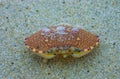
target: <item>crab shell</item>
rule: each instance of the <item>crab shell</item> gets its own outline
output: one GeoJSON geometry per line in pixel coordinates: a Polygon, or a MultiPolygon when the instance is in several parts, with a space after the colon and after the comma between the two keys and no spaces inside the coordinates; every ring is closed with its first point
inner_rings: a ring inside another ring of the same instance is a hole
{"type": "Polygon", "coordinates": [[[48,59],[54,58],[57,55],[63,55],[61,56],[66,57],[70,55],[74,57],[80,57],[86,55],[88,53],[94,48],[98,45],[99,41],[98,36],[95,35],[82,29],[77,27],[73,27],[69,25],[56,25],[58,26],[54,26],[43,28],[39,31],[24,39],[26,40],[24,41],[26,46],[34,52],[35,52],[42,57],[48,59]]]}

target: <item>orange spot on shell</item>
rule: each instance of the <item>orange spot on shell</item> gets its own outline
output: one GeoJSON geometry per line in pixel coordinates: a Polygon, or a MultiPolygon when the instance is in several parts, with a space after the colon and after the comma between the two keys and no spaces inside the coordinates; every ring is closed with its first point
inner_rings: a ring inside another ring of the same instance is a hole
{"type": "Polygon", "coordinates": [[[39,51],[39,53],[44,53],[41,51],[39,51]]]}
{"type": "Polygon", "coordinates": [[[80,40],[79,36],[78,38],[77,36],[77,40],[80,40]]]}
{"type": "Polygon", "coordinates": [[[48,39],[46,39],[45,42],[48,42],[48,39]]]}
{"type": "Polygon", "coordinates": [[[100,44],[98,43],[97,41],[96,45],[100,44]]]}
{"type": "Polygon", "coordinates": [[[34,52],[37,50],[34,48],[31,50],[34,52]]]}
{"type": "Polygon", "coordinates": [[[84,49],[85,52],[89,50],[88,49],[84,49]]]}
{"type": "Polygon", "coordinates": [[[90,46],[91,50],[95,47],[91,46],[90,46]]]}

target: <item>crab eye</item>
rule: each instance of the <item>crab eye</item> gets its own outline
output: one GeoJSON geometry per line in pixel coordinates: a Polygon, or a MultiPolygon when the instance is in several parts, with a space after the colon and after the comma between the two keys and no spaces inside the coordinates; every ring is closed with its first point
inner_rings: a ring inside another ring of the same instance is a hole
{"type": "Polygon", "coordinates": [[[78,48],[77,48],[73,51],[77,52],[81,52],[82,51],[78,48]]]}
{"type": "Polygon", "coordinates": [[[52,50],[50,48],[49,51],[48,49],[46,53],[52,53],[52,50]]]}

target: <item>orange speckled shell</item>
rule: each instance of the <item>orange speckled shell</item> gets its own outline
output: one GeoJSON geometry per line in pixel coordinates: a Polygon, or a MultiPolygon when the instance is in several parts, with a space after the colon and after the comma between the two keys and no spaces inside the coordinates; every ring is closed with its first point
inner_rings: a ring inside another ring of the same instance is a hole
{"type": "Polygon", "coordinates": [[[44,52],[50,49],[51,48],[56,47],[67,46],[71,46],[79,48],[84,50],[85,49],[90,50],[91,48],[89,47],[94,47],[97,45],[95,44],[99,42],[98,36],[95,35],[80,28],[68,26],[69,25],[58,25],[60,26],[55,26],[44,28],[46,29],[41,29],[41,30],[26,38],[25,41],[25,45],[32,49],[33,48],[35,48],[37,52],[38,51],[42,51],[44,52]]]}

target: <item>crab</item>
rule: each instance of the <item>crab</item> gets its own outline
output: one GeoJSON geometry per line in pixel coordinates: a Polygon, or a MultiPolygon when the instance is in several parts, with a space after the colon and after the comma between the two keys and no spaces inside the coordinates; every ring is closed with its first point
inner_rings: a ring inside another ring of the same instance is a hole
{"type": "Polygon", "coordinates": [[[57,55],[62,55],[64,59],[65,58],[69,56],[71,56],[77,58],[81,57],[85,55],[95,48],[99,44],[99,40],[98,36],[84,30],[78,27],[74,27],[69,25],[67,25],[61,24],[63,25],[59,25],[47,27],[42,28],[41,30],[35,33],[30,36],[26,37],[24,42],[27,48],[31,49],[34,52],[40,56],[46,59],[51,59],[55,57],[57,55]]]}

